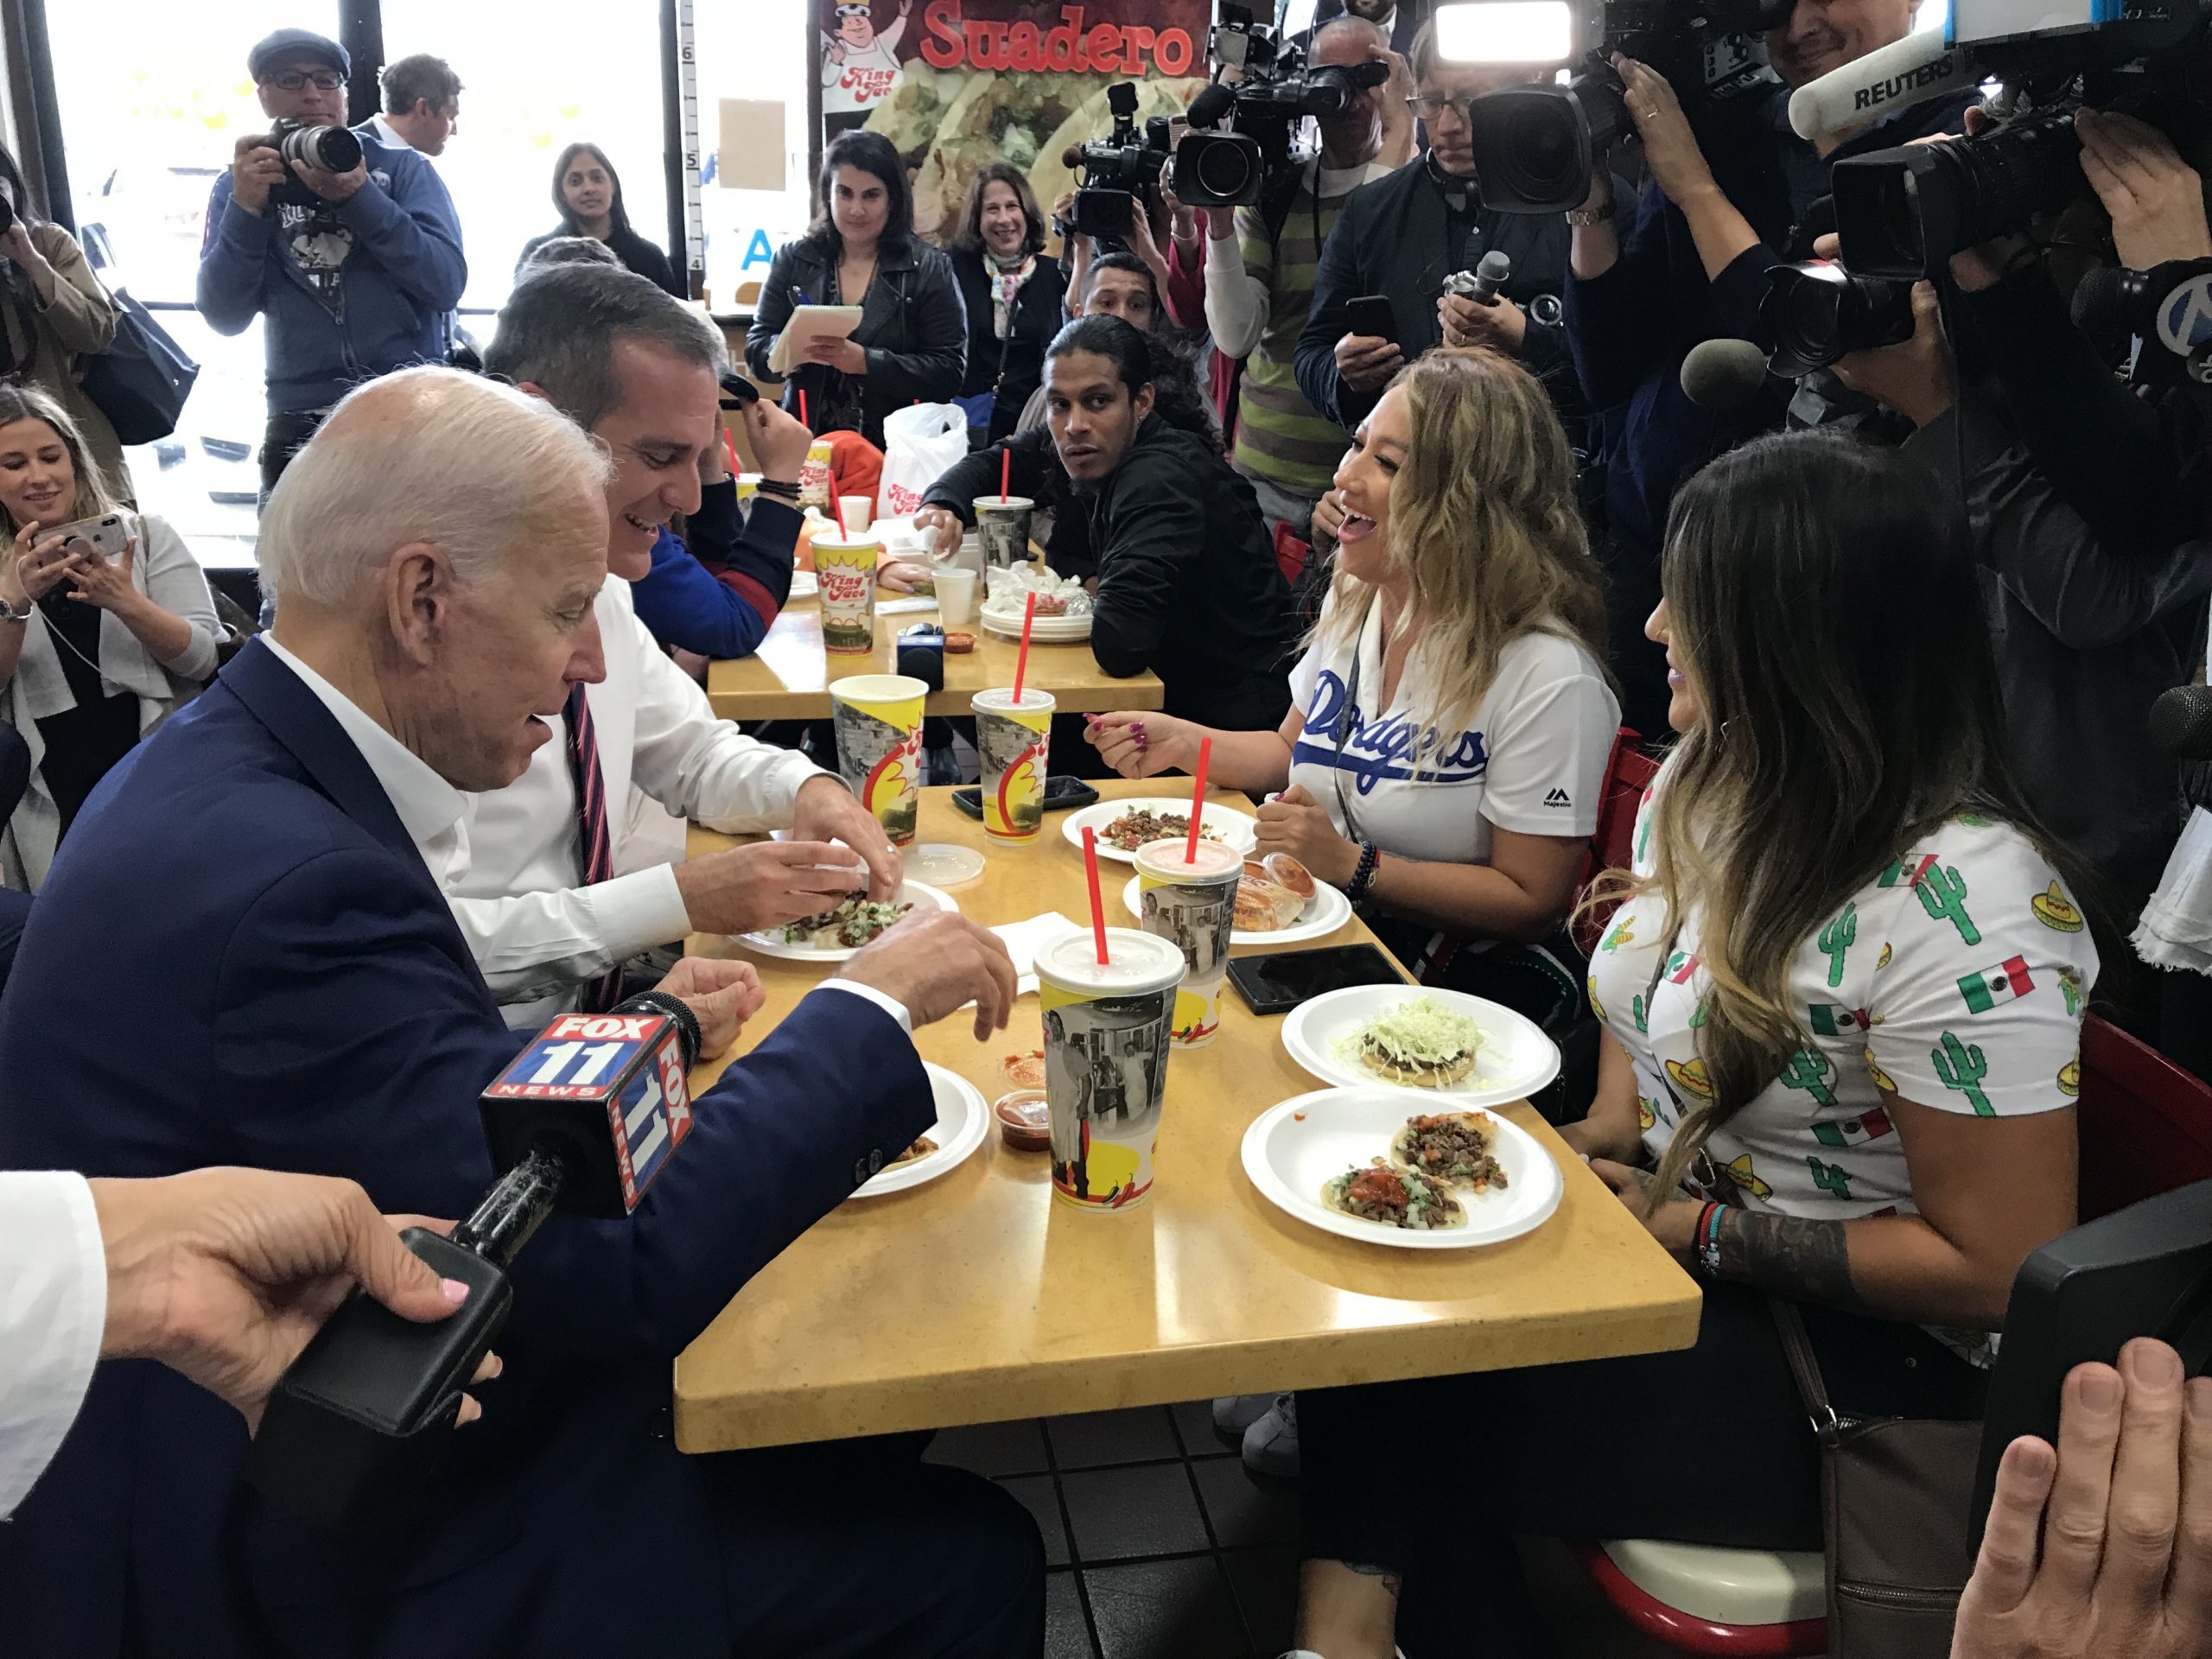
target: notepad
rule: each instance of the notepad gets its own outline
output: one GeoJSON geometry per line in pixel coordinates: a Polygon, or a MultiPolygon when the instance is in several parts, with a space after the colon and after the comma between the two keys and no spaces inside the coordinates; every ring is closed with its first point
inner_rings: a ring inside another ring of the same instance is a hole
{"type": "Polygon", "coordinates": [[[772,347],[768,365],[771,374],[788,379],[794,367],[804,362],[805,348],[816,338],[849,338],[858,327],[863,314],[860,306],[833,306],[806,304],[796,308],[772,347]]]}

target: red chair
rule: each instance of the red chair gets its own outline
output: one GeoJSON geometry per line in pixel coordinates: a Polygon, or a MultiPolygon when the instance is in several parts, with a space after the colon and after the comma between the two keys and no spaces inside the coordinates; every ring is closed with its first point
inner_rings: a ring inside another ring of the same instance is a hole
{"type": "MultiPolygon", "coordinates": [[[[1822,1557],[1817,1554],[1767,1553],[1630,1539],[1575,1546],[1576,1553],[1604,1596],[1630,1624],[1654,1640],[1683,1653],[1779,1659],[1827,1652],[1822,1557]]],[[[2080,1217],[2089,1222],[2139,1200],[2212,1177],[2212,1087],[2103,1019],[2092,1015],[2084,1021],[2081,1046],[2078,1115],[2080,1217]]]]}
{"type": "MultiPolygon", "coordinates": [[[[1640,804],[1661,765],[1642,750],[1640,734],[1624,725],[1617,734],[1603,785],[1597,823],[1578,889],[1585,889],[1603,869],[1628,868],[1632,863],[1634,824],[1640,804]]],[[[1593,952],[1613,906],[1610,905],[1579,916],[1573,927],[1573,938],[1586,957],[1593,952]]]]}
{"type": "Polygon", "coordinates": [[[1274,529],[1274,553],[1287,583],[1295,589],[1310,553],[1310,544],[1296,536],[1287,521],[1276,521],[1274,529]]]}

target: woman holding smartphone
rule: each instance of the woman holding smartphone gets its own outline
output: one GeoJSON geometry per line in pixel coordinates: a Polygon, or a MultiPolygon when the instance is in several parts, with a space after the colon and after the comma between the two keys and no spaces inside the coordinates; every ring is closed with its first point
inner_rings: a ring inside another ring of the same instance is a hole
{"type": "Polygon", "coordinates": [[[77,425],[52,397],[34,389],[0,384],[0,522],[13,546],[0,560],[0,709],[31,748],[30,788],[0,836],[0,869],[11,887],[35,889],[42,884],[59,843],[99,780],[147,733],[198,691],[214,673],[221,628],[207,584],[192,552],[164,520],[122,510],[77,425]]]}

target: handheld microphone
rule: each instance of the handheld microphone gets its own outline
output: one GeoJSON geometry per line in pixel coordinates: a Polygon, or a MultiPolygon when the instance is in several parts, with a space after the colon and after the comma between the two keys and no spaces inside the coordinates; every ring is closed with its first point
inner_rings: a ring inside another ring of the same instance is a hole
{"type": "Polygon", "coordinates": [[[1494,249],[1484,253],[1478,264],[1466,296],[1480,303],[1488,304],[1494,302],[1512,272],[1512,261],[1508,254],[1494,249]]]}
{"type": "Polygon", "coordinates": [[[514,1300],[507,1269],[541,1224],[554,1212],[615,1220],[631,1213],[692,1126],[686,1073],[698,1053],[697,1026],[680,1002],[650,992],[609,1014],[566,1014],[540,1032],[480,1096],[482,1125],[500,1179],[448,1238],[419,1228],[402,1232],[403,1242],[441,1275],[468,1285],[469,1297],[448,1320],[425,1325],[403,1319],[358,1289],[308,1343],[273,1391],[244,1467],[246,1479],[264,1495],[326,1528],[359,1534],[389,1531],[404,1520],[431,1479],[457,1420],[462,1389],[492,1346],[514,1300]]]}
{"type": "Polygon", "coordinates": [[[1947,94],[1968,81],[1967,54],[1947,48],[1939,30],[1917,33],[1870,53],[1807,84],[1791,95],[1788,108],[1792,130],[1808,142],[1825,134],[1863,125],[1884,115],[1947,94]]]}
{"type": "Polygon", "coordinates": [[[1764,389],[1769,372],[1767,356],[1754,342],[1736,339],[1715,339],[1702,342],[1687,353],[1678,376],[1683,393],[1699,408],[1715,413],[1732,412],[1749,404],[1764,389]]]}
{"type": "Polygon", "coordinates": [[[2149,734],[2154,745],[2179,759],[2190,761],[2212,760],[2212,686],[2191,685],[2174,688],[2160,695],[2152,704],[2149,717],[2149,734]]]}

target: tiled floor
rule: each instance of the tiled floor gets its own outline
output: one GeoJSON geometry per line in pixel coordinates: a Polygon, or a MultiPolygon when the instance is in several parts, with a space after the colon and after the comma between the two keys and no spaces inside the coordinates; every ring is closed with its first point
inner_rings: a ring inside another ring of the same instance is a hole
{"type": "MultiPolygon", "coordinates": [[[[1046,1659],[1273,1659],[1289,1647],[1296,1580],[1297,1498],[1294,1486],[1254,1477],[1212,1429],[1207,1403],[949,1429],[938,1434],[928,1457],[993,1478],[1035,1515],[1048,1552],[1046,1659]]],[[[1651,1659],[1661,1652],[1619,1627],[1556,1547],[1529,1547],[1530,1582],[1554,1617],[1560,1651],[1595,1659],[1651,1659]]]]}

